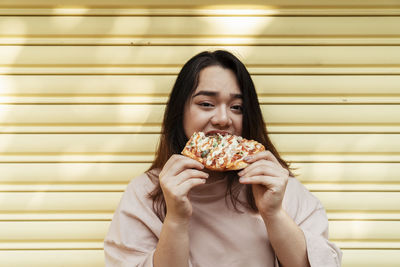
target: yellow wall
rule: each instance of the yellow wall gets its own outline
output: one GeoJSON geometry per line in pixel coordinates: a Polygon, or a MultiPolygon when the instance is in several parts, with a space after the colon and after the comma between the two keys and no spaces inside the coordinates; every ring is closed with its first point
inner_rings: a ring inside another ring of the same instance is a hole
{"type": "Polygon", "coordinates": [[[227,1],[195,1],[191,7],[189,1],[59,0],[1,0],[0,8],[0,266],[103,266],[103,240],[114,210],[127,183],[149,166],[157,140],[165,101],[179,68],[193,54],[206,49],[225,48],[231,50],[245,62],[254,78],[266,120],[273,140],[285,158],[298,168],[299,179],[322,201],[328,212],[330,224],[330,238],[344,251],[343,266],[397,266],[400,257],[400,1],[360,0],[338,1],[329,0],[231,1],[235,6],[224,5],[227,1]]]}

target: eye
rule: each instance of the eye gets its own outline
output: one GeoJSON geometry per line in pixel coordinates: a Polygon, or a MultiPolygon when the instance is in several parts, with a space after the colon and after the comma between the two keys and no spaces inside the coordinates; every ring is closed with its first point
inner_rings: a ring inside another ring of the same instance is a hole
{"type": "Polygon", "coordinates": [[[243,110],[243,109],[242,105],[234,105],[230,108],[236,111],[238,111],[242,112],[243,110]]]}
{"type": "Polygon", "coordinates": [[[197,105],[199,105],[203,107],[213,107],[213,104],[206,102],[202,102],[197,105]]]}

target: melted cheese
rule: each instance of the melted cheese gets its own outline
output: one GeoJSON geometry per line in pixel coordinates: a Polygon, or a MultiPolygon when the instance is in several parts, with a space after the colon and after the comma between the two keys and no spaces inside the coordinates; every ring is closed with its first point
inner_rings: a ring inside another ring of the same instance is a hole
{"type": "Polygon", "coordinates": [[[203,132],[197,132],[191,138],[191,140],[187,146],[198,158],[201,154],[201,162],[207,166],[213,166],[220,169],[223,166],[229,168],[237,161],[241,161],[255,149],[260,149],[262,145],[252,140],[247,140],[239,136],[215,134],[217,135],[206,136],[203,132]]]}

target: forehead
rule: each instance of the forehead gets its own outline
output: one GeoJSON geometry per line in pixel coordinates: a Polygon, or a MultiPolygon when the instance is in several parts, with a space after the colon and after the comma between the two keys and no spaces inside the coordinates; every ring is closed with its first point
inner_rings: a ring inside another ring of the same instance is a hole
{"type": "Polygon", "coordinates": [[[194,93],[194,94],[199,91],[202,90],[223,92],[226,91],[229,93],[240,94],[240,89],[235,75],[232,70],[224,68],[220,66],[209,66],[200,71],[199,76],[199,80],[198,85],[194,93]]]}

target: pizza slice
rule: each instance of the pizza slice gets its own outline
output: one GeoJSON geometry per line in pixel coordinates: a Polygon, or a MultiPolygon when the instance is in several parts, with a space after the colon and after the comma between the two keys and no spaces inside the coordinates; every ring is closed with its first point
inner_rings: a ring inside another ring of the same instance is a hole
{"type": "Polygon", "coordinates": [[[259,152],[265,150],[265,147],[259,142],[252,140],[248,140],[240,136],[226,134],[222,135],[218,133],[211,135],[206,135],[202,132],[195,132],[191,137],[187,143],[181,154],[189,157],[203,164],[207,168],[211,170],[218,171],[239,170],[244,168],[249,164],[244,161],[245,157],[259,152]]]}

